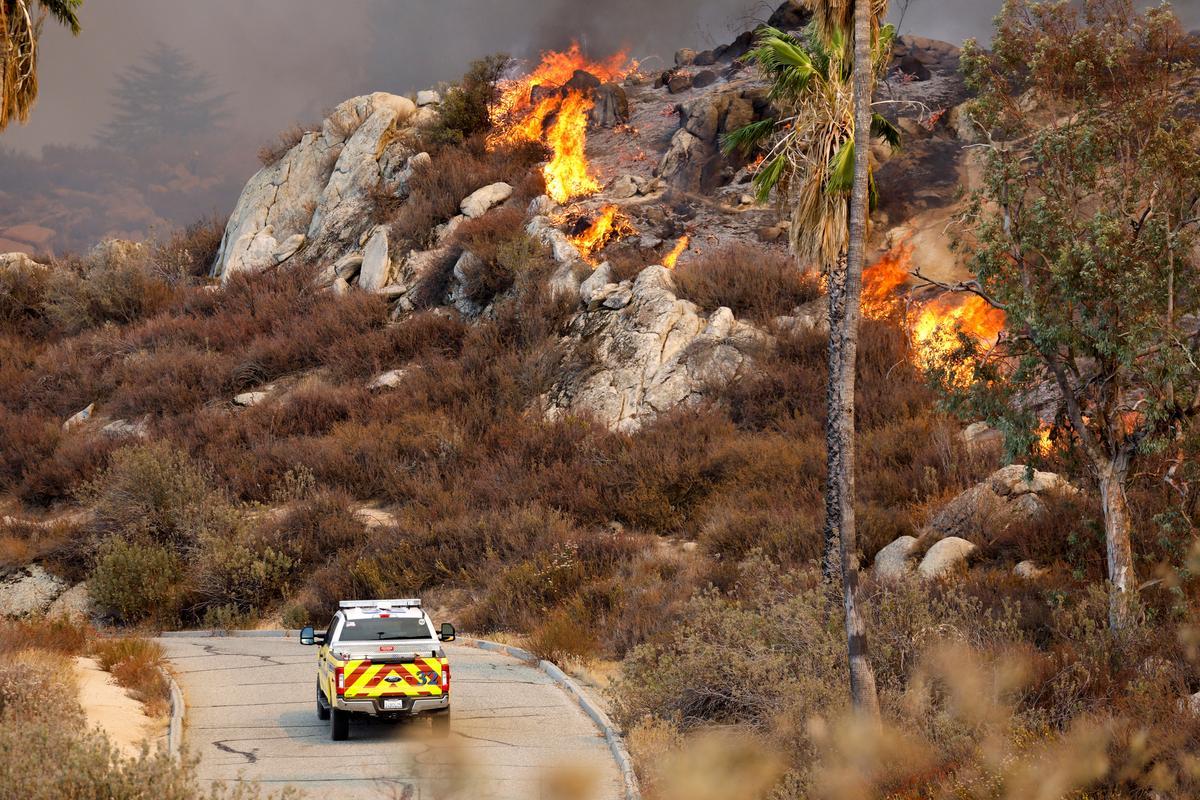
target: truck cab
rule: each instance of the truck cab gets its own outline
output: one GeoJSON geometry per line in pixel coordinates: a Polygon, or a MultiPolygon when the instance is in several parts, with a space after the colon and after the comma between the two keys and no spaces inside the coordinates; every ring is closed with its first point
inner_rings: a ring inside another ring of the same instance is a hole
{"type": "Polygon", "coordinates": [[[437,632],[418,599],[342,601],[326,631],[320,634],[309,626],[300,633],[300,644],[318,647],[318,668],[316,684],[316,712],[319,719],[330,722],[331,738],[336,741],[348,739],[350,718],[357,715],[388,719],[430,717],[435,736],[448,736],[450,728],[450,666],[442,644],[455,639],[454,625],[445,622],[437,632]]]}

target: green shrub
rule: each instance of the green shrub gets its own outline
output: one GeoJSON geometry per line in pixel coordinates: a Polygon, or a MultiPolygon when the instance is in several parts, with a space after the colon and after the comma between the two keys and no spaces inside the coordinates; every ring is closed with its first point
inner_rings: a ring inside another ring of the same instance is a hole
{"type": "Polygon", "coordinates": [[[228,530],[236,520],[236,512],[211,485],[209,472],[196,464],[182,451],[162,440],[124,448],[114,453],[107,469],[96,479],[82,489],[80,498],[92,505],[94,512],[92,528],[103,535],[117,534],[130,538],[136,537],[164,545],[178,552],[194,548],[207,535],[228,530]]]}
{"type": "Polygon", "coordinates": [[[110,611],[126,624],[153,621],[165,625],[177,620],[186,593],[183,564],[180,558],[164,545],[130,540],[114,535],[103,544],[97,558],[96,565],[88,583],[89,593],[98,607],[110,611]]]}
{"type": "Polygon", "coordinates": [[[435,142],[450,143],[460,143],[472,135],[489,129],[491,125],[490,108],[499,96],[498,84],[511,62],[511,57],[506,54],[494,54],[484,58],[473,61],[458,85],[452,87],[446,92],[440,107],[440,119],[438,125],[428,134],[435,142]]]}
{"type": "Polygon", "coordinates": [[[297,562],[286,554],[256,541],[237,541],[235,537],[223,538],[214,541],[202,551],[197,589],[212,615],[206,622],[207,627],[224,628],[231,626],[223,618],[237,619],[256,612],[263,612],[290,595],[297,572],[297,562]]]}

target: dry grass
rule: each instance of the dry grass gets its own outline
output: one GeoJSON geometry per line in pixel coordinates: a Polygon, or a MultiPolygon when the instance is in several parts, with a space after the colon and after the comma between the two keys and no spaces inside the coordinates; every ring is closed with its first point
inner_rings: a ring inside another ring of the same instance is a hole
{"type": "Polygon", "coordinates": [[[84,652],[94,631],[87,625],[63,618],[51,619],[38,618],[26,620],[0,620],[0,661],[10,657],[15,653],[31,650],[47,651],[66,656],[78,655],[84,652]]]}
{"type": "Polygon", "coordinates": [[[118,684],[130,691],[133,697],[145,706],[147,714],[151,716],[164,716],[169,712],[170,698],[169,685],[163,672],[167,664],[163,650],[159,644],[148,639],[133,637],[96,639],[92,645],[92,654],[103,669],[111,673],[118,684]]]}

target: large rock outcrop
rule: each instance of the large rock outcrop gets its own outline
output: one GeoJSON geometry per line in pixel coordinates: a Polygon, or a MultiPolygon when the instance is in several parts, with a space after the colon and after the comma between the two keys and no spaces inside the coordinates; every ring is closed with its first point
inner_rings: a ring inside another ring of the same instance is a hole
{"type": "Polygon", "coordinates": [[[39,565],[32,565],[10,570],[0,580],[0,617],[25,617],[45,613],[53,602],[68,589],[69,585],[62,579],[48,573],[39,565]]]}
{"type": "Polygon", "coordinates": [[[383,92],[351,99],[338,106],[319,131],[309,132],[278,162],[259,171],[246,186],[229,221],[212,274],[224,280],[237,272],[260,270],[282,262],[302,251],[314,257],[337,257],[361,243],[360,239],[369,232],[373,193],[382,183],[394,186],[413,154],[398,134],[415,115],[416,105],[406,98],[383,92]]]}
{"type": "Polygon", "coordinates": [[[939,539],[954,537],[977,540],[983,531],[999,534],[1013,525],[1025,524],[1038,518],[1047,511],[1043,495],[1054,492],[1071,492],[1075,491],[1067,480],[1056,474],[1038,471],[1029,471],[1025,465],[1010,465],[995,472],[986,480],[957,496],[931,518],[927,534],[939,539]]]}
{"type": "Polygon", "coordinates": [[[727,307],[706,315],[694,303],[677,298],[671,272],[658,265],[644,269],[633,281],[597,286],[598,281],[585,281],[582,291],[588,302],[587,310],[575,317],[565,344],[572,354],[587,354],[586,362],[562,377],[545,398],[548,415],[552,418],[570,414],[587,415],[616,430],[635,431],[660,413],[701,400],[713,385],[735,380],[756,349],[765,346],[765,336],[752,326],[737,321],[727,307]]]}
{"type": "Polygon", "coordinates": [[[710,189],[720,181],[722,168],[728,166],[721,152],[721,136],[761,119],[767,111],[765,92],[760,86],[751,88],[735,86],[724,90],[707,93],[678,105],[677,110],[680,116],[680,127],[673,137],[669,149],[660,163],[658,174],[671,186],[692,192],[710,189]]]}
{"type": "MultiPolygon", "coordinates": [[[[1057,493],[1073,493],[1077,491],[1067,480],[1056,474],[1029,470],[1025,465],[1010,465],[995,472],[989,478],[958,495],[937,512],[920,532],[920,539],[904,535],[878,551],[872,564],[876,579],[894,581],[912,574],[916,556],[924,553],[915,573],[926,578],[939,578],[953,575],[965,566],[977,547],[1001,536],[1010,528],[1035,521],[1047,513],[1045,496],[1057,493]]],[[[1036,578],[1036,566],[1029,562],[1024,567],[1018,565],[1017,575],[1036,578]]]]}

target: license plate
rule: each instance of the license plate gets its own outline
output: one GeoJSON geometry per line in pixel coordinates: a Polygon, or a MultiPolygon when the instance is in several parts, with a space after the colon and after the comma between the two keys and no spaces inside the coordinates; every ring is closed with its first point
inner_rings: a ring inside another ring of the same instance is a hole
{"type": "Polygon", "coordinates": [[[404,700],[398,698],[396,699],[383,699],[383,708],[386,710],[399,710],[404,708],[404,700]]]}

